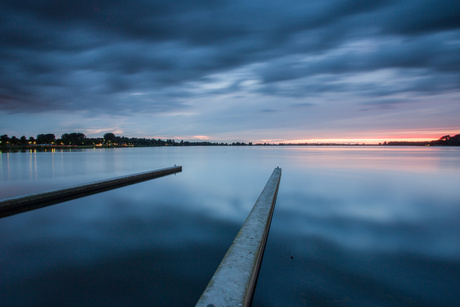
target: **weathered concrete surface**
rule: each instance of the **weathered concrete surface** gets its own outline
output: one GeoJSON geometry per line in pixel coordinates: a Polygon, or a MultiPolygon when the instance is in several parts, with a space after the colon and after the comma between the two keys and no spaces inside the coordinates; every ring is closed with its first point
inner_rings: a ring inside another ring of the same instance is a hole
{"type": "Polygon", "coordinates": [[[196,306],[202,307],[213,306],[217,307],[222,306],[248,306],[251,304],[268,235],[275,205],[281,176],[281,170],[278,166],[273,172],[265,187],[232,244],[201,297],[196,306]]]}
{"type": "Polygon", "coordinates": [[[40,208],[62,202],[90,195],[133,184],[164,176],[180,172],[182,171],[182,166],[175,166],[167,168],[131,175],[121,177],[80,186],[65,189],[44,193],[31,195],[23,197],[13,198],[0,201],[0,218],[40,208]]]}

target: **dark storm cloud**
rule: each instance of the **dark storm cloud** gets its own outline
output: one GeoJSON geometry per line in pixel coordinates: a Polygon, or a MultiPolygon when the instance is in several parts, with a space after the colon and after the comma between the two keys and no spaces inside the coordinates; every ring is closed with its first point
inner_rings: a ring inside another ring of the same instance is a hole
{"type": "MultiPolygon", "coordinates": [[[[334,0],[307,2],[298,0],[272,1],[153,1],[99,0],[95,1],[7,0],[0,3],[0,40],[0,109],[18,112],[45,110],[66,110],[91,109],[112,112],[164,111],[184,108],[183,98],[196,95],[189,83],[207,84],[209,75],[225,73],[244,68],[247,74],[260,83],[250,91],[267,95],[283,95],[295,97],[306,95],[319,95],[325,92],[354,92],[360,95],[387,95],[398,91],[439,92],[460,89],[458,73],[460,69],[460,1],[416,1],[344,1],[334,0]],[[341,81],[342,77],[385,69],[395,69],[408,78],[404,86],[387,88],[373,84],[353,84],[341,81]],[[417,78],[409,77],[416,72],[417,78]]],[[[246,77],[240,77],[224,89],[203,91],[209,95],[240,90],[246,77]]]]}

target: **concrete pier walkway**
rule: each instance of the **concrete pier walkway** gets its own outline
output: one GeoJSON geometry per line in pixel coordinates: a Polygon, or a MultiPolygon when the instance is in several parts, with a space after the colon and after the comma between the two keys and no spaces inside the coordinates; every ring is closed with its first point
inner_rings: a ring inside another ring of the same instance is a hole
{"type": "Polygon", "coordinates": [[[36,209],[74,199],[98,193],[141,182],[160,177],[180,172],[182,171],[182,166],[175,166],[173,167],[165,168],[147,172],[130,175],[112,179],[79,186],[55,191],[45,193],[30,195],[22,197],[13,198],[0,201],[0,218],[36,209]]]}
{"type": "Polygon", "coordinates": [[[278,166],[273,172],[271,176],[246,220],[223,259],[196,306],[202,307],[235,306],[248,306],[251,304],[270,227],[277,196],[281,175],[281,170],[278,166]]]}

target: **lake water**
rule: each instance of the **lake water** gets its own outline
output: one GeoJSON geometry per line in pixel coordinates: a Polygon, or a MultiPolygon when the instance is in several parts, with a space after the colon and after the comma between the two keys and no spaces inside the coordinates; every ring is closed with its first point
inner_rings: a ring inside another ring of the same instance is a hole
{"type": "Polygon", "coordinates": [[[0,154],[0,199],[57,189],[180,164],[184,172],[1,219],[0,220],[0,301],[2,306],[46,306],[55,305],[78,306],[194,306],[276,166],[283,170],[275,211],[255,295],[253,306],[362,305],[422,305],[453,306],[460,302],[460,148],[403,147],[177,147],[106,149],[0,154]]]}

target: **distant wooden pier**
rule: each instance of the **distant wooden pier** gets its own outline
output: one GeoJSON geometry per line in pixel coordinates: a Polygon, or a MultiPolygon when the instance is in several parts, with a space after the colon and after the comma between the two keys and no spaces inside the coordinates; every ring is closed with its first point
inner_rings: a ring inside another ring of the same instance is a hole
{"type": "Polygon", "coordinates": [[[165,168],[147,172],[130,175],[79,186],[50,192],[25,196],[23,197],[12,198],[0,201],[0,218],[44,207],[66,201],[94,194],[118,188],[164,176],[177,173],[182,171],[182,166],[175,166],[173,167],[165,168]]]}
{"type": "Polygon", "coordinates": [[[240,306],[248,306],[251,304],[263,256],[271,223],[281,177],[281,170],[278,166],[273,172],[271,176],[246,220],[223,259],[196,306],[201,307],[240,306]]]}

